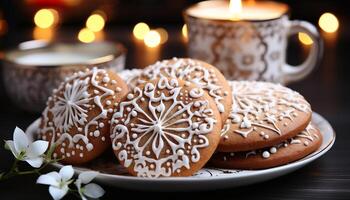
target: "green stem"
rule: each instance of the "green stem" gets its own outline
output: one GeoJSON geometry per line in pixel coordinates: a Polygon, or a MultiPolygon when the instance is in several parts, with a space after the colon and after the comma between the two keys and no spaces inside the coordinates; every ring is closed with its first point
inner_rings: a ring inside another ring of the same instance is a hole
{"type": "Polygon", "coordinates": [[[9,179],[10,178],[16,175],[18,161],[20,160],[16,159],[15,160],[13,163],[11,168],[9,172],[5,173],[4,175],[0,177],[0,181],[3,180],[9,179]]]}

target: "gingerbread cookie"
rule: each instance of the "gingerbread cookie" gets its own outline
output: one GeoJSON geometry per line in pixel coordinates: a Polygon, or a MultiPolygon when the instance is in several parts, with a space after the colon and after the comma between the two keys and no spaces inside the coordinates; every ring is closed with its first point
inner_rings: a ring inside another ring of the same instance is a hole
{"type": "Polygon", "coordinates": [[[40,130],[42,140],[50,141],[50,145],[56,145],[53,155],[54,158],[61,158],[63,163],[72,164],[78,164],[87,162],[97,157],[110,146],[110,119],[115,109],[122,97],[126,94],[128,90],[127,86],[121,78],[112,72],[107,72],[106,70],[94,68],[94,69],[76,73],[61,84],[58,88],[53,91],[53,95],[48,99],[47,106],[42,114],[40,130]]]}
{"type": "Polygon", "coordinates": [[[127,168],[130,174],[141,177],[153,177],[187,176],[191,175],[203,167],[214,152],[220,139],[220,131],[222,126],[220,118],[220,114],[213,99],[205,92],[200,88],[195,85],[185,81],[166,77],[161,78],[136,86],[133,91],[126,96],[119,105],[112,118],[111,131],[112,146],[116,156],[122,165],[127,168]]]}
{"type": "Polygon", "coordinates": [[[309,103],[298,93],[281,85],[267,82],[243,81],[231,81],[233,105],[228,119],[224,125],[221,135],[222,137],[217,151],[224,152],[232,152],[253,150],[274,145],[294,136],[304,130],[309,123],[311,119],[312,112],[309,103]]]}
{"type": "Polygon", "coordinates": [[[322,142],[322,135],[318,129],[313,125],[309,124],[306,129],[293,138],[289,139],[284,142],[274,146],[267,148],[262,149],[243,152],[238,152],[224,153],[220,152],[215,154],[211,159],[211,164],[216,167],[224,168],[237,169],[260,169],[273,167],[283,165],[300,159],[310,154],[315,151],[321,146],[322,142]]]}
{"type": "Polygon", "coordinates": [[[119,76],[123,79],[128,86],[131,91],[138,83],[138,81],[137,81],[139,77],[142,72],[142,70],[140,69],[130,69],[132,70],[127,69],[125,70],[121,70],[123,71],[118,72],[119,76]]]}
{"type": "Polygon", "coordinates": [[[217,68],[205,62],[193,59],[185,58],[174,58],[167,60],[159,61],[156,63],[145,68],[141,74],[139,79],[139,83],[143,83],[150,80],[154,80],[162,76],[164,76],[181,79],[181,80],[188,81],[203,89],[214,99],[219,111],[221,115],[222,121],[225,122],[229,114],[231,108],[232,102],[230,86],[229,85],[225,78],[217,68]]]}

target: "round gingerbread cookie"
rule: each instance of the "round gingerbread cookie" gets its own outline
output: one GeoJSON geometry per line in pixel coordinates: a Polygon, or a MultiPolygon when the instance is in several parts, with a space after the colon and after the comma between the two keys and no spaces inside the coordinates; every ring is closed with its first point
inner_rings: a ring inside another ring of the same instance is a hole
{"type": "Polygon", "coordinates": [[[243,81],[231,81],[233,105],[228,119],[225,123],[221,133],[222,137],[217,151],[224,152],[232,152],[252,150],[271,146],[283,142],[283,141],[296,135],[306,128],[311,119],[312,112],[309,103],[298,93],[288,88],[281,85],[267,82],[243,81]]]}
{"type": "Polygon", "coordinates": [[[305,130],[300,133],[296,136],[281,143],[268,148],[243,152],[235,152],[227,153],[219,152],[214,155],[211,159],[211,164],[216,167],[224,168],[237,169],[260,169],[273,167],[283,165],[300,159],[310,154],[315,151],[321,146],[322,142],[322,135],[318,129],[313,125],[309,124],[305,130]]]}
{"type": "Polygon", "coordinates": [[[110,146],[110,119],[116,107],[122,98],[128,91],[127,86],[119,76],[112,72],[101,69],[94,68],[91,70],[76,73],[61,84],[58,88],[54,90],[52,96],[48,98],[47,106],[42,115],[40,129],[40,134],[42,139],[50,142],[50,145],[56,145],[53,157],[62,159],[62,162],[69,164],[78,164],[87,162],[97,157],[110,146]]]}
{"type": "Polygon", "coordinates": [[[222,122],[225,122],[229,114],[232,105],[231,90],[229,85],[225,78],[217,68],[205,62],[193,59],[185,58],[174,58],[167,60],[159,61],[156,63],[145,68],[141,74],[138,81],[140,83],[142,83],[159,78],[160,76],[164,76],[181,79],[181,80],[188,81],[203,89],[214,99],[219,111],[221,115],[222,122]]]}
{"type": "Polygon", "coordinates": [[[118,74],[125,82],[128,86],[131,91],[138,83],[138,81],[137,81],[139,77],[142,72],[142,70],[140,69],[125,69],[127,70],[123,70],[119,72],[118,73],[118,74]]]}
{"type": "Polygon", "coordinates": [[[161,78],[136,86],[133,91],[126,96],[122,101],[113,116],[111,127],[111,135],[112,145],[115,155],[123,166],[127,168],[130,174],[141,177],[152,177],[187,176],[191,175],[203,167],[213,154],[219,142],[221,126],[220,114],[213,99],[204,91],[189,82],[171,78],[161,77],[161,78]]]}

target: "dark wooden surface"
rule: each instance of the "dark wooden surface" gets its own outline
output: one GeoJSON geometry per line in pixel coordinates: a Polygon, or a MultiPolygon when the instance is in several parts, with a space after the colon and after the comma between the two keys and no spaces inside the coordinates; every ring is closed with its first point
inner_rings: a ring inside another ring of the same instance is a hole
{"type": "MultiPolygon", "coordinates": [[[[344,30],[339,33],[336,41],[326,41],[324,58],[319,67],[306,79],[290,86],[304,95],[311,104],[314,110],[322,115],[331,123],[337,134],[337,139],[333,148],[324,156],[303,168],[288,175],[266,182],[239,188],[191,193],[154,193],[124,190],[112,187],[104,186],[107,192],[103,199],[117,199],[127,195],[129,198],[190,199],[195,197],[213,199],[241,199],[245,198],[252,199],[350,199],[350,134],[349,130],[350,122],[350,91],[349,87],[350,75],[349,55],[350,49],[349,33],[344,30]]],[[[167,58],[186,55],[185,46],[178,31],[181,27],[170,27],[170,40],[160,48],[158,53],[148,51],[144,48],[136,48],[131,36],[131,27],[115,27],[108,30],[107,39],[114,41],[118,40],[125,44],[128,49],[127,68],[143,66],[159,58],[167,58]]],[[[11,103],[4,91],[2,82],[0,88],[0,144],[5,139],[12,139],[13,129],[18,126],[24,129],[40,115],[27,113],[17,108],[11,103]]],[[[0,199],[50,199],[47,186],[35,185],[37,176],[22,176],[0,183],[0,199]]],[[[9,36],[4,42],[8,48],[17,42],[31,39],[29,30],[9,36]]],[[[13,160],[11,153],[0,148],[0,171],[8,169],[13,160]]],[[[64,30],[57,34],[57,40],[70,41],[76,36],[77,30],[64,30]]],[[[290,62],[296,62],[297,53],[293,47],[288,55],[290,62]]],[[[75,199],[72,195],[65,199],[75,199]]]]}

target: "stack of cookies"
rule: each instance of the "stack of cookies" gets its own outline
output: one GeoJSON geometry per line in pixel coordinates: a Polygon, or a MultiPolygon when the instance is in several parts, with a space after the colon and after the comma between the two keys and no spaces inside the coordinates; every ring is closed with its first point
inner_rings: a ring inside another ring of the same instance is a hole
{"type": "Polygon", "coordinates": [[[312,112],[310,106],[300,94],[280,85],[265,82],[227,81],[221,73],[213,66],[199,60],[174,58],[174,59],[160,61],[141,70],[125,71],[119,74],[96,68],[75,74],[60,85],[48,100],[47,106],[42,115],[40,130],[40,137],[56,147],[53,156],[68,164],[81,164],[89,162],[98,157],[107,149],[112,149],[120,164],[126,168],[131,175],[145,177],[190,176],[207,164],[217,167],[240,169],[254,169],[267,168],[285,164],[302,158],[316,150],[321,145],[322,135],[314,125],[310,124],[312,112]]]}

